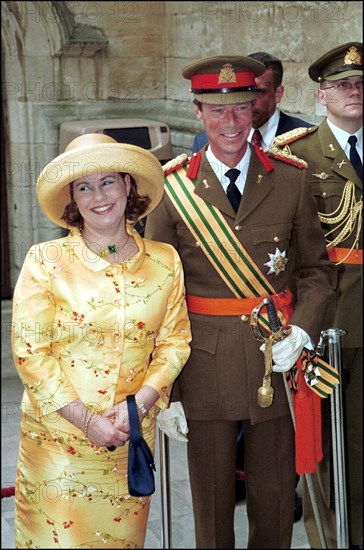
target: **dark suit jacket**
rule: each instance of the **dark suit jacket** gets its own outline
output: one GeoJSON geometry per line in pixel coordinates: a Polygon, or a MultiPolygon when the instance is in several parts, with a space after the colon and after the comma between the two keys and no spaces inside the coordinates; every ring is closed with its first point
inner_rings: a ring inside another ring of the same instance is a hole
{"type": "MultiPolygon", "coordinates": [[[[299,127],[310,127],[315,125],[306,122],[299,118],[291,116],[281,111],[280,112],[280,118],[279,123],[277,129],[276,136],[280,135],[286,132],[299,127]]],[[[198,151],[208,142],[207,137],[205,132],[202,132],[195,136],[193,141],[192,150],[193,153],[198,151]]]]}

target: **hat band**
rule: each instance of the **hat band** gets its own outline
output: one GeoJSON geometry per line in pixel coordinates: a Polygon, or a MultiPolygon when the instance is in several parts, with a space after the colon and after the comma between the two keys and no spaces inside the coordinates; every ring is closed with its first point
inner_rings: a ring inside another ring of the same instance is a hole
{"type": "Polygon", "coordinates": [[[202,89],[206,92],[209,88],[214,91],[221,88],[232,88],[232,91],[237,91],[238,88],[249,86],[255,86],[255,74],[252,72],[231,72],[225,77],[220,74],[209,73],[207,74],[199,74],[191,76],[191,86],[192,90],[197,89],[202,89]]]}
{"type": "Polygon", "coordinates": [[[254,92],[257,91],[257,87],[255,85],[253,86],[240,87],[232,88],[224,88],[208,89],[202,88],[204,89],[191,89],[190,91],[195,94],[225,93],[236,92],[241,92],[250,91],[254,92]]]}
{"type": "Polygon", "coordinates": [[[346,72],[355,70],[356,71],[362,71],[362,65],[352,64],[350,65],[346,65],[340,68],[334,67],[321,75],[324,80],[325,77],[330,76],[337,74],[345,73],[346,72]]]}

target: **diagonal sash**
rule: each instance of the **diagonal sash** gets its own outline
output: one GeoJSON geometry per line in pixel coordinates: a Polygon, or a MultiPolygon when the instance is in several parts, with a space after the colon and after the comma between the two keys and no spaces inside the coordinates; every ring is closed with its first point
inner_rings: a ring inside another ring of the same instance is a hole
{"type": "Polygon", "coordinates": [[[194,194],[195,182],[186,176],[187,167],[183,167],[168,176],[165,180],[167,194],[189,229],[200,245],[207,257],[229,288],[237,298],[256,297],[275,294],[275,290],[243,247],[234,234],[218,209],[194,194]]]}

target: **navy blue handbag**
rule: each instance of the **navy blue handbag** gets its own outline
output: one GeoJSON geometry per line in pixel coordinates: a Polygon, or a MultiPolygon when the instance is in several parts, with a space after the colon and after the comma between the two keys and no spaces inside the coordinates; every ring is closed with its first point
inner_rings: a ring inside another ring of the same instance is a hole
{"type": "Polygon", "coordinates": [[[155,488],[154,471],[156,470],[153,456],[146,442],[141,435],[137,408],[134,395],[127,395],[127,402],[130,427],[130,436],[128,456],[128,490],[130,495],[135,496],[149,496],[155,492],[155,488]]]}

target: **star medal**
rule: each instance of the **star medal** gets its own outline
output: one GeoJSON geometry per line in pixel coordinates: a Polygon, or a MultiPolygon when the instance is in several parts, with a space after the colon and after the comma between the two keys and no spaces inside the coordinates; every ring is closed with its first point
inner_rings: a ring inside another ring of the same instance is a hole
{"type": "Polygon", "coordinates": [[[269,262],[264,263],[264,265],[268,266],[270,268],[268,272],[268,274],[274,273],[277,275],[281,272],[285,270],[286,262],[287,264],[288,260],[286,257],[286,251],[282,251],[282,253],[277,247],[276,250],[274,254],[268,253],[270,259],[269,262]]]}

